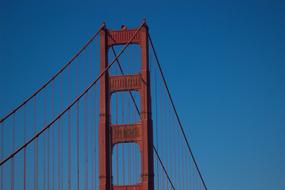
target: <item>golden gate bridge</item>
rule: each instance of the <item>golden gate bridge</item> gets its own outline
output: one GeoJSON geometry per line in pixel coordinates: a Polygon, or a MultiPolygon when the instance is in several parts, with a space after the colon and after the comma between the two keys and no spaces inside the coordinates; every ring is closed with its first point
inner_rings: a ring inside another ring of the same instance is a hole
{"type": "Polygon", "coordinates": [[[137,28],[129,29],[124,25],[118,30],[112,30],[107,28],[105,23],[100,26],[98,30],[76,54],[56,73],[42,86],[15,108],[0,119],[0,190],[72,190],[96,190],[161,190],[171,189],[184,190],[208,190],[192,151],[174,103],[145,20],[137,28]]]}

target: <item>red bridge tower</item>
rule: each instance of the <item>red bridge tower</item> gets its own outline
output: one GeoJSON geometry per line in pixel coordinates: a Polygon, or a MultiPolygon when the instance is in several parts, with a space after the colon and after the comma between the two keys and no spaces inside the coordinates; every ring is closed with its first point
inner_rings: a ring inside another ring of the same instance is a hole
{"type": "Polygon", "coordinates": [[[148,60],[148,28],[145,23],[136,33],[137,29],[132,29],[110,30],[103,28],[100,33],[100,49],[101,69],[102,73],[108,66],[108,49],[113,46],[127,44],[132,38],[136,34],[132,41],[131,43],[139,45],[142,52],[142,60],[141,71],[137,74],[114,76],[110,76],[107,71],[100,79],[100,109],[99,132],[99,182],[100,190],[154,190],[153,147],[153,134],[151,108],[150,85],[150,78],[148,60]],[[141,179],[137,184],[131,185],[126,184],[122,185],[113,185],[112,178],[112,150],[115,144],[119,144],[120,143],[136,143],[139,145],[141,156],[141,179]],[[110,118],[110,102],[112,94],[120,91],[138,91],[140,94],[141,104],[141,119],[138,123],[132,124],[121,124],[112,125],[110,118]]]}

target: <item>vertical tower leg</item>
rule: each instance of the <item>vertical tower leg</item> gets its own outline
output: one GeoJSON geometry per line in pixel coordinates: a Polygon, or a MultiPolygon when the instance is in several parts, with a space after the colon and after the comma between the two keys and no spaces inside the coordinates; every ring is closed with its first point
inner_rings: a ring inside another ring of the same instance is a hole
{"type": "Polygon", "coordinates": [[[153,160],[153,134],[152,123],[151,104],[150,85],[150,81],[148,57],[148,28],[144,26],[141,30],[141,34],[140,36],[141,40],[142,60],[142,64],[141,71],[142,81],[144,81],[144,85],[142,85],[141,96],[141,117],[142,121],[143,139],[142,146],[143,144],[142,163],[142,178],[143,190],[154,190],[154,182],[153,177],[154,179],[153,160]]]}
{"type": "MultiPolygon", "coordinates": [[[[111,165],[110,158],[111,156],[109,132],[110,127],[109,126],[109,93],[108,82],[109,76],[107,70],[100,80],[100,104],[99,127],[99,182],[100,190],[111,190],[111,165]]],[[[108,64],[108,57],[107,52],[108,54],[107,39],[107,32],[105,28],[103,28],[100,33],[100,67],[101,73],[107,68],[108,64]]]]}

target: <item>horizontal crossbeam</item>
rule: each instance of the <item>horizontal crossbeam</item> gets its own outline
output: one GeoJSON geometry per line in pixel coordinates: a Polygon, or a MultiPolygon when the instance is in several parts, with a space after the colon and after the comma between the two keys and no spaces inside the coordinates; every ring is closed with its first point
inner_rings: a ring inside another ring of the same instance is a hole
{"type": "Polygon", "coordinates": [[[134,74],[130,75],[126,75],[114,76],[110,76],[109,81],[110,93],[112,93],[118,91],[129,91],[136,90],[136,91],[140,90],[142,86],[142,82],[141,75],[139,74],[134,74]]]}

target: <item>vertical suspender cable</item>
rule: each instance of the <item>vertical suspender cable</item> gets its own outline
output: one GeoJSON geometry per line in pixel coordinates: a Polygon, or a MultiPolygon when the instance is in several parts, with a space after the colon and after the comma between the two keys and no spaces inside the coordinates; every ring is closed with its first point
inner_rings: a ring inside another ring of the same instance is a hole
{"type": "MultiPolygon", "coordinates": [[[[35,174],[34,172],[35,178],[35,182],[34,182],[35,184],[34,189],[37,190],[38,190],[38,141],[36,138],[35,143],[35,174]]],[[[36,115],[37,111],[37,96],[35,96],[34,99],[34,132],[36,135],[37,131],[37,113],[36,115]]]]}
{"type": "Polygon", "coordinates": [[[69,109],[68,114],[68,190],[71,190],[71,114],[69,109]]]}
{"type": "MultiPolygon", "coordinates": [[[[15,132],[16,122],[15,124],[16,120],[15,122],[16,118],[14,117],[16,117],[14,113],[13,120],[12,135],[12,148],[14,152],[15,146],[15,132]]],[[[11,177],[11,190],[14,190],[14,156],[11,161],[11,175],[10,173],[11,177]]]]}
{"type": "MultiPolygon", "coordinates": [[[[24,178],[23,180],[24,182],[24,188],[22,189],[26,190],[26,146],[24,149],[24,176],[23,174],[24,178]]],[[[26,142],[26,106],[24,106],[24,135],[23,133],[24,137],[24,142],[26,142]]]]}
{"type": "MultiPolygon", "coordinates": [[[[88,190],[88,116],[87,112],[88,108],[88,93],[87,93],[84,98],[84,126],[84,139],[85,155],[85,186],[85,190],[88,190]]],[[[85,81],[88,81],[87,72],[88,68],[87,61],[85,63],[85,81]]],[[[87,55],[86,53],[86,57],[87,59],[87,55]]]]}
{"type": "Polygon", "coordinates": [[[93,156],[94,164],[94,177],[93,181],[95,182],[95,185],[93,190],[96,190],[97,185],[96,164],[97,164],[96,159],[97,157],[96,152],[97,134],[97,121],[96,119],[97,117],[96,106],[97,108],[96,104],[97,100],[96,102],[96,89],[95,87],[94,94],[95,94],[94,97],[95,104],[94,109],[95,109],[94,114],[95,121],[94,128],[94,137],[95,135],[94,142],[94,158],[93,156]]]}
{"type": "Polygon", "coordinates": [[[60,131],[61,127],[61,119],[59,119],[58,122],[58,147],[57,145],[58,149],[58,160],[57,158],[58,162],[57,160],[58,164],[57,172],[58,184],[58,188],[56,189],[60,190],[61,179],[60,176],[61,178],[60,174],[61,170],[60,172],[61,166],[61,157],[60,159],[61,151],[61,145],[60,147],[61,143],[60,145],[61,140],[60,135],[61,135],[60,131]]]}
{"type": "Polygon", "coordinates": [[[182,158],[180,159],[182,159],[181,164],[182,174],[183,178],[182,176],[182,181],[183,189],[185,190],[185,177],[187,180],[186,176],[187,178],[187,170],[184,170],[183,167],[184,163],[186,167],[189,165],[186,165],[185,158],[181,149],[182,156],[181,154],[182,158]]]}
{"type": "Polygon", "coordinates": [[[183,149],[181,149],[181,159],[180,157],[181,161],[180,165],[181,169],[182,184],[182,189],[185,190],[185,180],[187,179],[186,176],[187,176],[185,172],[189,163],[189,162],[187,163],[185,162],[184,157],[183,150],[186,151],[183,149]],[[185,164],[185,169],[184,167],[185,164]]]}
{"type": "MultiPolygon", "coordinates": [[[[53,128],[51,136],[52,146],[51,156],[52,158],[52,184],[51,182],[52,186],[52,190],[55,190],[55,182],[54,184],[55,178],[55,147],[54,149],[55,145],[55,131],[53,128]]],[[[55,83],[53,83],[52,101],[52,114],[54,117],[55,113],[55,83]]]]}
{"type": "MultiPolygon", "coordinates": [[[[132,170],[131,171],[131,175],[130,173],[131,177],[131,182],[134,183],[136,182],[134,178],[134,176],[136,176],[134,164],[135,159],[136,159],[134,155],[135,148],[135,144],[134,143],[130,145],[131,150],[130,157],[132,158],[130,162],[132,170]]],[[[135,120],[135,112],[133,110],[129,113],[132,113],[133,123],[135,120]]]]}
{"type": "MultiPolygon", "coordinates": [[[[127,167],[128,171],[127,169],[128,180],[127,183],[129,184],[131,183],[130,176],[130,164],[131,160],[130,153],[130,148],[129,144],[125,144],[126,148],[126,153],[127,167]]],[[[132,123],[130,111],[130,103],[129,98],[125,99],[127,100],[127,111],[126,109],[127,115],[127,122],[125,122],[130,124],[132,123]]],[[[132,58],[133,53],[127,53],[127,50],[126,52],[127,58],[126,63],[129,67],[127,68],[130,68],[130,71],[128,72],[132,71],[132,68],[134,64],[130,64],[130,59],[132,60],[136,60],[132,58]]],[[[130,50],[132,49],[127,49],[130,50]]],[[[126,94],[125,92],[124,95],[126,94]]],[[[118,64],[117,65],[118,67],[118,64]]]]}
{"type": "MultiPolygon", "coordinates": [[[[79,100],[76,104],[76,144],[77,148],[76,152],[77,162],[77,190],[81,189],[80,188],[80,157],[79,158],[80,152],[79,154],[80,149],[79,134],[79,100]]],[[[76,64],[76,84],[75,88],[76,88],[75,90],[76,92],[79,91],[79,64],[76,64]]]]}
{"type": "MultiPolygon", "coordinates": [[[[155,126],[156,134],[155,139],[156,137],[156,145],[158,153],[159,151],[158,133],[158,107],[157,90],[157,72],[155,68],[154,73],[154,78],[155,84],[154,84],[155,100],[155,126]]],[[[157,175],[156,180],[157,178],[157,189],[159,189],[159,180],[158,163],[158,159],[156,159],[156,171],[157,175]]]]}
{"type": "MultiPolygon", "coordinates": [[[[47,134],[44,135],[43,146],[43,190],[46,190],[46,159],[47,161],[46,157],[47,153],[46,155],[46,145],[47,137],[46,139],[47,134]]],[[[46,96],[44,96],[44,109],[43,107],[44,111],[44,127],[46,124],[46,119],[47,107],[47,103],[46,96]]]]}
{"type": "Polygon", "coordinates": [[[47,190],[50,190],[50,128],[47,132],[47,190]]]}
{"type": "MultiPolygon", "coordinates": [[[[65,138],[63,138],[64,130],[63,132],[64,127],[61,127],[61,130],[60,135],[61,133],[60,144],[61,148],[60,157],[61,158],[60,161],[61,162],[60,167],[61,167],[60,171],[62,172],[60,172],[61,178],[60,176],[61,180],[61,190],[63,190],[63,185],[65,184],[64,180],[65,178],[63,177],[64,169],[64,162],[65,164],[64,159],[63,153],[64,147],[64,143],[63,139],[65,138]]],[[[67,112],[69,110],[68,108],[67,112]]]]}
{"type": "MultiPolygon", "coordinates": [[[[4,123],[1,123],[1,160],[5,159],[4,158],[4,123]]],[[[4,183],[3,178],[3,167],[0,167],[0,190],[4,190],[3,187],[4,186],[3,183],[4,183]]]]}
{"type": "MultiPolygon", "coordinates": [[[[122,159],[121,157],[122,161],[122,183],[125,184],[125,155],[124,148],[124,144],[122,144],[122,159]]],[[[122,123],[123,123],[125,122],[124,117],[125,117],[124,114],[125,116],[124,109],[125,106],[123,105],[125,104],[124,100],[124,96],[122,93],[122,123]]]]}
{"type": "MultiPolygon", "coordinates": [[[[188,180],[186,179],[189,179],[188,174],[189,169],[188,168],[189,165],[187,164],[186,166],[186,170],[182,171],[185,172],[183,174],[185,177],[185,179],[183,179],[183,189],[185,190],[186,189],[188,180]]],[[[187,156],[183,155],[183,162],[181,162],[185,164],[187,163],[186,161],[186,157],[187,156]]],[[[182,163],[182,168],[183,168],[183,164],[182,163]]]]}
{"type": "Polygon", "coordinates": [[[84,110],[85,120],[84,118],[85,124],[84,128],[85,130],[85,190],[88,190],[88,125],[87,118],[88,120],[87,113],[87,99],[88,95],[87,93],[84,99],[84,110]]]}
{"type": "Polygon", "coordinates": [[[52,148],[51,152],[52,162],[52,181],[51,186],[52,184],[52,190],[55,190],[55,151],[54,149],[55,145],[55,141],[54,143],[55,139],[55,131],[53,128],[51,138],[52,143],[52,147],[50,148],[52,148]]]}
{"type": "MultiPolygon", "coordinates": [[[[68,140],[67,144],[68,148],[68,166],[67,187],[68,190],[71,190],[71,173],[72,169],[71,162],[71,109],[69,109],[68,112],[68,140]]],[[[69,80],[71,81],[71,74],[69,74],[69,78],[70,78],[69,80]]],[[[72,91],[72,89],[69,90],[72,91]]]]}
{"type": "Polygon", "coordinates": [[[162,179],[162,186],[161,184],[163,190],[164,189],[165,189],[166,184],[165,183],[165,177],[167,176],[163,176],[162,179]]]}
{"type": "MultiPolygon", "coordinates": [[[[127,155],[126,153],[128,165],[128,185],[130,182],[130,147],[128,146],[126,146],[127,150],[127,155]]],[[[131,116],[130,111],[130,101],[129,100],[127,101],[128,111],[127,112],[129,121],[127,122],[130,123],[131,123],[130,114],[131,116]]]]}
{"type": "MultiPolygon", "coordinates": [[[[58,119],[58,120],[60,124],[58,127],[58,138],[59,136],[58,143],[58,149],[61,150],[57,153],[59,153],[58,157],[59,159],[58,168],[59,166],[58,170],[59,174],[58,172],[59,179],[58,180],[59,182],[58,187],[59,189],[57,190],[63,190],[63,186],[65,183],[64,179],[67,179],[68,177],[67,170],[66,173],[66,178],[63,177],[64,169],[63,170],[64,164],[64,156],[63,152],[64,150],[64,134],[65,134],[63,129],[68,125],[64,117],[62,117],[58,119]]],[[[62,93],[62,82],[60,82],[60,88],[59,92],[62,93]]],[[[62,101],[64,100],[60,100],[60,109],[58,110],[61,110],[63,102],[62,101]]],[[[69,109],[68,109],[66,114],[65,114],[68,121],[68,113],[69,109]]],[[[68,139],[68,135],[67,133],[67,138],[65,139],[68,139]]]]}
{"type": "MultiPolygon", "coordinates": [[[[90,146],[88,146],[88,156],[89,156],[88,160],[89,164],[88,168],[90,168],[89,171],[91,175],[88,176],[90,176],[89,179],[91,178],[91,181],[89,183],[90,189],[93,190],[92,184],[94,179],[92,178],[93,174],[93,161],[92,157],[93,153],[92,138],[92,130],[93,132],[92,123],[93,123],[92,110],[91,106],[88,107],[89,118],[89,122],[88,131],[89,129],[88,136],[89,134],[88,141],[89,139],[88,143],[90,143],[90,146]],[[91,117],[90,115],[91,113],[91,117]]],[[[93,54],[92,56],[93,50],[91,45],[89,48],[89,81],[91,82],[93,78],[92,79],[93,73],[93,54]]],[[[92,91],[88,93],[90,97],[89,99],[89,103],[91,104],[93,100],[92,99],[92,91]]]]}
{"type": "MultiPolygon", "coordinates": [[[[165,118],[165,113],[166,111],[164,101],[164,97],[162,93],[160,93],[160,106],[159,110],[161,110],[161,119],[160,124],[162,129],[167,130],[168,126],[166,121],[165,123],[166,116],[165,118]]],[[[175,158],[176,156],[175,151],[173,154],[173,168],[176,168],[176,162],[175,158]]],[[[162,174],[161,180],[162,184],[161,182],[161,188],[164,189],[164,180],[163,182],[164,177],[162,174]]],[[[160,150],[161,153],[164,154],[165,154],[165,148],[163,145],[160,150]]],[[[166,134],[162,132],[161,135],[162,135],[161,139],[163,140],[164,138],[162,137],[166,134]]],[[[174,176],[173,179],[175,183],[175,174],[172,176],[174,176]]],[[[172,144],[175,142],[170,143],[172,144]]],[[[176,186],[177,188],[177,183],[176,186]]],[[[163,141],[162,142],[163,144],[163,141]]]]}
{"type": "MultiPolygon", "coordinates": [[[[95,129],[91,127],[96,124],[95,123],[95,121],[93,125],[92,122],[93,121],[95,120],[91,120],[90,134],[91,138],[90,137],[91,141],[90,145],[91,153],[91,161],[90,159],[91,165],[91,190],[94,190],[94,180],[95,182],[94,175],[94,157],[95,159],[94,152],[94,145],[92,139],[94,131],[93,130],[95,129]]],[[[91,47],[90,56],[90,77],[92,82],[92,78],[93,74],[92,75],[93,70],[92,63],[93,65],[92,53],[93,51],[91,47]]],[[[93,117],[90,118],[95,118],[92,111],[95,111],[91,109],[90,113],[91,111],[91,116],[93,116],[93,117]]],[[[91,93],[91,98],[90,103],[92,103],[92,98],[94,98],[91,93]]],[[[95,92],[95,88],[94,91],[95,92]]],[[[93,94],[95,95],[95,93],[93,94]]],[[[92,109],[92,106],[91,107],[92,109]]]]}
{"type": "Polygon", "coordinates": [[[48,130],[47,133],[47,189],[50,190],[50,130],[48,130]]]}
{"type": "MultiPolygon", "coordinates": [[[[93,111],[94,111],[93,115],[94,119],[93,130],[94,130],[92,134],[94,135],[93,138],[94,141],[92,141],[93,146],[92,147],[92,156],[93,154],[92,159],[93,164],[92,171],[93,175],[92,176],[92,190],[95,190],[96,188],[96,138],[97,140],[96,131],[96,123],[97,125],[96,118],[96,108],[95,106],[93,111]]],[[[96,107],[96,87],[94,90],[94,103],[96,107]]]]}
{"type": "MultiPolygon", "coordinates": [[[[136,166],[135,163],[136,162],[135,151],[136,146],[137,145],[133,144],[132,149],[132,153],[133,163],[132,161],[133,174],[132,172],[133,180],[132,178],[133,183],[135,183],[137,179],[136,178],[137,174],[136,171],[138,172],[140,172],[136,170],[135,166],[136,166]]],[[[136,113],[134,110],[133,113],[134,119],[136,117],[136,113]]],[[[136,122],[136,119],[135,120],[136,122]]]]}
{"type": "Polygon", "coordinates": [[[80,150],[79,143],[79,102],[77,102],[76,115],[76,132],[77,130],[76,134],[77,148],[77,190],[81,189],[80,188],[80,164],[79,166],[80,162],[79,151],[80,150]]]}
{"type": "Polygon", "coordinates": [[[60,167],[61,167],[60,171],[62,172],[60,172],[61,178],[61,190],[63,190],[63,185],[65,184],[64,180],[65,178],[63,177],[64,169],[64,162],[65,164],[64,159],[63,153],[64,147],[64,143],[63,139],[65,138],[63,138],[64,130],[63,132],[64,127],[61,127],[61,136],[60,140],[61,150],[60,154],[61,154],[60,158],[61,156],[61,162],[60,167]]]}
{"type": "MultiPolygon", "coordinates": [[[[58,138],[57,142],[58,141],[57,147],[58,151],[57,160],[58,164],[57,162],[57,179],[58,183],[57,185],[57,189],[60,190],[61,184],[61,179],[62,181],[61,177],[60,172],[61,174],[61,117],[58,121],[58,127],[57,127],[58,129],[57,134],[58,138]]],[[[60,85],[59,92],[61,97],[62,95],[62,83],[60,80],[60,85]]],[[[62,107],[62,100],[60,100],[60,110],[62,107]]]]}
{"type": "MultiPolygon", "coordinates": [[[[115,151],[116,150],[115,156],[116,156],[115,162],[116,168],[116,184],[119,184],[119,161],[118,163],[119,157],[119,146],[118,144],[114,147],[116,147],[115,151]]],[[[115,95],[115,123],[118,124],[119,124],[118,117],[118,93],[113,94],[115,95]]],[[[116,74],[118,74],[118,70],[117,68],[119,67],[116,67],[117,71],[116,69],[116,74]]],[[[113,49],[114,47],[112,46],[111,48],[113,49]]]]}
{"type": "Polygon", "coordinates": [[[84,161],[85,167],[85,190],[88,190],[88,124],[87,119],[88,121],[87,110],[87,101],[88,93],[87,93],[84,99],[84,126],[85,124],[84,129],[84,139],[85,155],[85,163],[84,161]]]}
{"type": "MultiPolygon", "coordinates": [[[[119,157],[118,153],[119,153],[118,149],[119,147],[120,146],[116,145],[116,184],[120,183],[119,182],[119,165],[118,161],[119,157]]],[[[118,124],[118,95],[116,92],[115,96],[116,112],[116,124],[118,124]]]]}
{"type": "MultiPolygon", "coordinates": [[[[192,168],[191,172],[192,170],[191,175],[192,173],[191,178],[191,183],[192,181],[191,185],[192,189],[195,189],[195,182],[194,178],[195,174],[194,176],[194,169],[193,171],[194,167],[193,165],[193,170],[192,168]]],[[[191,161],[191,166],[193,164],[191,161]]]]}

